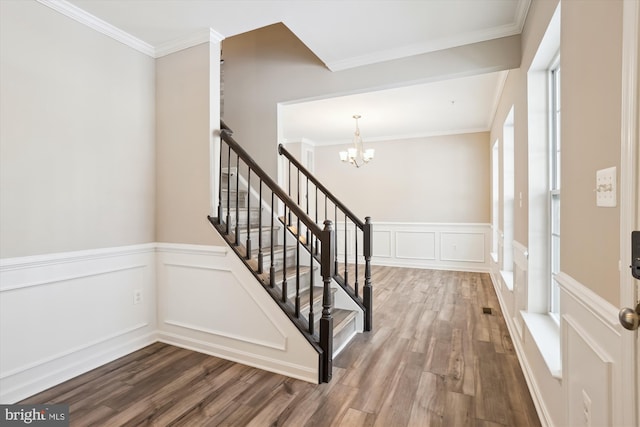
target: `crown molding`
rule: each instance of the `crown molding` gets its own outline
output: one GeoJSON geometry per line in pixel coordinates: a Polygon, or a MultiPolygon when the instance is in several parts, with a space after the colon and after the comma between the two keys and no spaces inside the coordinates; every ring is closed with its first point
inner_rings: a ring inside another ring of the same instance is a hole
{"type": "Polygon", "coordinates": [[[155,53],[155,48],[151,45],[112,25],[74,5],[65,0],[36,0],[40,3],[68,17],[134,49],[148,56],[154,57],[155,53]]]}
{"type": "Polygon", "coordinates": [[[203,30],[191,35],[162,44],[156,47],[154,57],[157,58],[165,56],[200,44],[209,42],[214,43],[220,43],[225,37],[211,28],[208,29],[203,30]]]}
{"type": "Polygon", "coordinates": [[[498,81],[494,95],[494,97],[491,108],[491,113],[488,119],[487,126],[486,124],[487,129],[491,130],[496,117],[497,112],[499,107],[499,104],[509,72],[510,71],[507,70],[499,72],[498,81]]]}
{"type": "Polygon", "coordinates": [[[522,32],[531,3],[531,0],[520,0],[516,11],[515,22],[518,28],[518,32],[520,33],[522,32]]]}
{"type": "Polygon", "coordinates": [[[397,48],[389,49],[355,57],[326,62],[325,65],[332,71],[339,71],[377,63],[430,53],[434,52],[492,40],[521,34],[520,23],[516,23],[481,31],[471,32],[453,37],[449,37],[429,42],[412,44],[397,48]]]}
{"type": "Polygon", "coordinates": [[[380,51],[351,58],[341,59],[325,62],[325,65],[332,71],[340,71],[361,66],[375,64],[375,63],[399,59],[462,46],[521,34],[523,28],[525,23],[531,0],[519,0],[517,8],[513,20],[510,24],[479,31],[471,32],[453,37],[444,38],[430,42],[413,44],[397,48],[380,51]]]}
{"type": "MultiPolygon", "coordinates": [[[[477,133],[489,132],[491,130],[486,127],[480,127],[476,128],[451,129],[440,131],[431,131],[415,133],[399,134],[376,137],[371,137],[363,138],[365,144],[377,142],[400,141],[414,139],[459,135],[477,133]]],[[[315,147],[318,147],[353,144],[353,140],[334,140],[316,141],[303,137],[304,138],[283,142],[286,143],[304,142],[315,147]]]]}
{"type": "Polygon", "coordinates": [[[66,0],[35,0],[40,3],[86,26],[153,58],[158,58],[191,47],[207,42],[218,43],[224,39],[225,37],[211,28],[203,30],[191,35],[165,43],[156,47],[120,29],[74,5],[66,0]]]}

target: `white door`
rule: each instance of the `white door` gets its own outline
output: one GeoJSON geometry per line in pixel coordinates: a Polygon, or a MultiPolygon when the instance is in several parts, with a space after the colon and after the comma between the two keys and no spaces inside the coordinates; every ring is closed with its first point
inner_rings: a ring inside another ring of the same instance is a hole
{"type": "MultiPolygon", "coordinates": [[[[640,115],[640,68],[639,64],[640,52],[640,3],[636,0],[624,0],[623,16],[622,113],[622,150],[620,182],[621,186],[621,235],[621,243],[620,254],[622,262],[620,289],[621,305],[630,309],[631,318],[637,315],[634,310],[640,299],[640,280],[634,279],[629,268],[633,261],[631,254],[631,231],[640,229],[640,115]]],[[[623,354],[622,361],[623,382],[621,391],[623,418],[625,424],[640,427],[640,342],[638,330],[622,330],[623,354]]]]}
{"type": "MultiPolygon", "coordinates": [[[[640,191],[640,94],[637,94],[636,102],[638,115],[636,130],[636,146],[637,160],[635,164],[636,186],[636,225],[635,230],[640,230],[640,194],[638,194],[640,191]]],[[[636,419],[637,427],[640,427],[640,333],[636,329],[636,353],[635,351],[636,367],[636,419]]],[[[640,280],[635,280],[635,301],[640,302],[640,280]]],[[[637,82],[640,83],[640,66],[637,69],[638,74],[637,82]]],[[[638,51],[640,57],[640,43],[638,51]]]]}

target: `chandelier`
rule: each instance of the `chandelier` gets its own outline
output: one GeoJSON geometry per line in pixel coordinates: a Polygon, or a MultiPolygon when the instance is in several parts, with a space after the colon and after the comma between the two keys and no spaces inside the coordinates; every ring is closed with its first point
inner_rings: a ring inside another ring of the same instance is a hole
{"type": "Polygon", "coordinates": [[[341,161],[350,163],[358,168],[372,160],[374,156],[374,149],[370,148],[365,150],[363,145],[363,141],[360,135],[360,129],[359,131],[358,120],[362,117],[359,115],[354,115],[353,117],[356,122],[356,126],[353,141],[353,147],[347,149],[347,151],[342,151],[339,153],[341,161]]]}

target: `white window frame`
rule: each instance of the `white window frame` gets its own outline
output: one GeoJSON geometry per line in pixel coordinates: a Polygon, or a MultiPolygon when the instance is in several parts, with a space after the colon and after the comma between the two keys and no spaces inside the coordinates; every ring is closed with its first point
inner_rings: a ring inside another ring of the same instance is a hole
{"type": "Polygon", "coordinates": [[[561,178],[561,140],[560,136],[561,116],[561,101],[560,96],[561,74],[560,57],[558,53],[549,67],[549,195],[549,227],[548,231],[549,239],[549,295],[548,308],[549,314],[558,324],[560,315],[560,286],[556,278],[560,271],[560,236],[561,178]]]}
{"type": "Polygon", "coordinates": [[[499,228],[500,210],[499,197],[500,179],[499,175],[500,161],[499,152],[500,148],[500,144],[499,140],[496,140],[493,145],[492,150],[492,248],[491,253],[494,262],[499,263],[499,241],[500,235],[499,228]]]}

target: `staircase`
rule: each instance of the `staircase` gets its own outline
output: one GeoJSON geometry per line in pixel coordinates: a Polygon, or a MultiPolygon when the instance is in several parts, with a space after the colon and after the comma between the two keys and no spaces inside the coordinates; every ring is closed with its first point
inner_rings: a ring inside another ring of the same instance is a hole
{"type": "MultiPolygon", "coordinates": [[[[315,209],[309,204],[309,184],[317,181],[291,156],[289,163],[288,192],[277,185],[256,163],[232,137],[232,131],[222,123],[217,217],[208,217],[211,223],[291,321],[319,354],[319,382],[329,382],[332,375],[332,360],[358,332],[371,330],[372,317],[370,267],[371,220],[355,225],[340,221],[339,237],[334,226],[339,221],[338,212],[353,215],[340,204],[333,202],[335,198],[322,187],[314,186],[316,204],[315,209]],[[322,208],[318,208],[319,197],[324,199],[326,214],[330,204],[334,215],[320,215],[322,208]],[[296,168],[298,179],[293,195],[291,175],[292,166],[296,168]],[[306,193],[300,183],[300,176],[306,177],[306,193]],[[306,200],[306,208],[300,205],[302,191],[306,200]],[[365,242],[358,256],[358,241],[365,242]],[[337,259],[341,250],[345,258],[337,259]],[[361,296],[359,283],[364,283],[361,296]]],[[[281,146],[279,152],[286,157],[289,153],[281,146]]]]}

